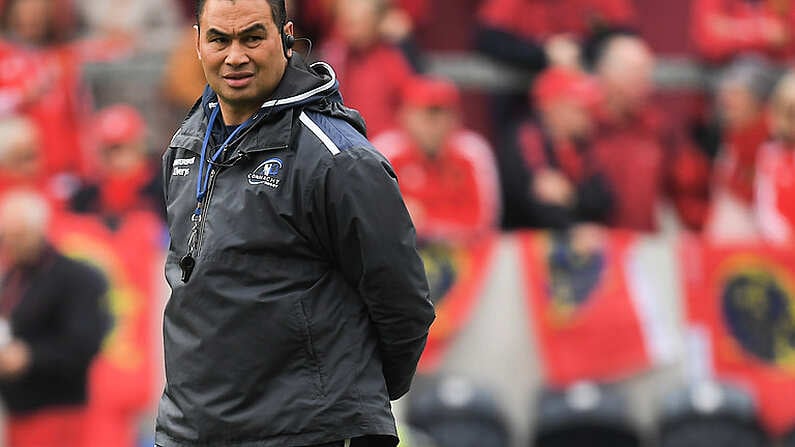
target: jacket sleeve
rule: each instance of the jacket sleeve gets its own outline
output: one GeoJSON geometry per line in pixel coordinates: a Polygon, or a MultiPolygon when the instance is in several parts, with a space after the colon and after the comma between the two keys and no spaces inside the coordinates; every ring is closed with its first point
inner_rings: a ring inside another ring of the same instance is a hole
{"type": "Polygon", "coordinates": [[[97,272],[84,266],[79,269],[72,269],[61,277],[63,295],[57,298],[61,306],[58,313],[60,330],[57,335],[28,341],[32,355],[31,372],[61,372],[76,373],[85,369],[99,350],[103,336],[108,328],[110,320],[103,306],[107,291],[107,285],[103,277],[97,272]]]}
{"type": "Polygon", "coordinates": [[[322,180],[314,190],[313,213],[317,217],[315,225],[325,226],[331,256],[349,284],[356,288],[364,300],[378,337],[384,375],[390,399],[397,399],[408,391],[425,344],[430,326],[435,317],[423,264],[417,251],[415,231],[401,196],[395,174],[386,160],[373,152],[363,149],[352,149],[336,155],[322,174],[322,180]]]}
{"type": "Polygon", "coordinates": [[[575,215],[570,208],[542,202],[533,194],[531,185],[534,181],[534,170],[549,166],[542,155],[543,149],[539,146],[534,148],[533,152],[539,154],[539,159],[533,161],[535,168],[529,166],[530,162],[524,158],[519,135],[519,129],[515,128],[497,149],[498,163],[503,196],[503,225],[507,228],[545,228],[564,229],[569,227],[575,221],[575,215]]]}
{"type": "Polygon", "coordinates": [[[614,207],[614,200],[613,193],[607,180],[603,174],[599,173],[594,173],[576,186],[577,201],[576,208],[577,221],[586,222],[607,223],[610,215],[614,207]]]}

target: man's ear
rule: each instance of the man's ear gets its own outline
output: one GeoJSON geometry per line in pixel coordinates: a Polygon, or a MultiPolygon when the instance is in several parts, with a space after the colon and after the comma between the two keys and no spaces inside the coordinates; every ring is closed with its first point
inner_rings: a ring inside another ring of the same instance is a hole
{"type": "MultiPolygon", "coordinates": [[[[294,24],[292,21],[288,21],[285,25],[283,31],[283,36],[288,36],[286,35],[294,36],[294,24]]],[[[287,52],[287,56],[288,58],[292,56],[293,54],[293,50],[291,47],[287,52]]]]}
{"type": "Polygon", "coordinates": [[[195,36],[195,48],[197,55],[198,59],[201,60],[201,53],[199,49],[199,43],[200,33],[198,24],[194,24],[193,27],[196,31],[195,36]]]}

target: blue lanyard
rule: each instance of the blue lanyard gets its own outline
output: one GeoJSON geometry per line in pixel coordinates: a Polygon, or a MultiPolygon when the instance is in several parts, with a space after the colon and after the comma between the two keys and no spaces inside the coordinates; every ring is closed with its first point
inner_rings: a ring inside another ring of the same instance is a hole
{"type": "Polygon", "coordinates": [[[214,125],[220,109],[220,105],[216,105],[210,117],[202,146],[200,159],[199,174],[197,180],[196,192],[197,206],[194,212],[194,216],[200,216],[202,211],[201,204],[207,193],[211,169],[210,164],[215,163],[221,155],[228,144],[245,128],[251,124],[256,114],[240,125],[232,132],[219,148],[212,156],[209,162],[207,160],[207,149],[214,125]],[[207,173],[205,173],[205,165],[207,173]]]}

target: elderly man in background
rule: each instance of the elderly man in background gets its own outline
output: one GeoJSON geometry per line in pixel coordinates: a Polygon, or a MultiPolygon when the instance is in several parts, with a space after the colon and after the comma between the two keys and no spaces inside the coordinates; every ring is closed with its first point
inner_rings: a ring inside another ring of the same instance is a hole
{"type": "Polygon", "coordinates": [[[658,229],[658,206],[667,194],[677,211],[682,224],[692,228],[699,228],[706,218],[708,202],[708,162],[705,156],[695,151],[693,145],[668,125],[667,118],[653,102],[654,87],[653,76],[655,59],[648,45],[638,36],[629,34],[615,36],[607,40],[598,52],[595,71],[605,97],[594,142],[596,154],[615,198],[613,211],[608,219],[608,225],[642,231],[654,231],[658,229]]]}
{"type": "Polygon", "coordinates": [[[47,201],[32,192],[14,190],[4,195],[0,203],[0,263],[2,274],[0,281],[0,393],[9,414],[6,445],[10,447],[81,447],[83,407],[86,401],[87,370],[99,347],[108,322],[101,305],[107,286],[101,275],[92,268],[62,256],[46,240],[49,211],[47,201]]]}

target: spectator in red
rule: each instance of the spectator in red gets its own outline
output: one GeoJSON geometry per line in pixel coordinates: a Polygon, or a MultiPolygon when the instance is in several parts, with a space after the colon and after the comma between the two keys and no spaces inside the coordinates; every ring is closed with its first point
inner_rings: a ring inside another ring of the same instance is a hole
{"type": "Polygon", "coordinates": [[[638,37],[630,35],[619,35],[606,40],[596,62],[596,73],[605,96],[605,101],[599,114],[599,128],[596,135],[595,146],[597,157],[615,197],[614,208],[608,221],[612,226],[643,231],[656,231],[658,208],[666,193],[670,193],[682,223],[691,228],[700,228],[706,218],[708,202],[708,183],[709,167],[708,160],[682,137],[665,126],[665,118],[652,104],[654,58],[648,46],[638,37]]]}
{"type": "Polygon", "coordinates": [[[360,111],[366,121],[368,134],[374,135],[396,126],[397,122],[396,111],[400,106],[402,90],[405,84],[413,75],[412,69],[401,51],[383,39],[380,27],[389,10],[389,0],[338,0],[336,7],[336,25],[333,37],[322,47],[322,57],[334,67],[341,81],[341,91],[348,105],[360,111]]]}
{"type": "Polygon", "coordinates": [[[611,29],[627,27],[634,22],[635,12],[631,2],[627,0],[487,0],[480,11],[479,18],[482,28],[478,36],[479,47],[483,52],[511,64],[531,69],[540,69],[546,66],[548,61],[555,65],[560,64],[571,66],[578,63],[577,45],[593,35],[605,32],[611,29]]]}
{"type": "Polygon", "coordinates": [[[34,123],[25,117],[12,116],[0,117],[0,196],[8,191],[20,188],[34,190],[47,198],[51,206],[57,209],[62,209],[73,189],[72,185],[64,184],[62,176],[50,177],[44,175],[42,168],[40,140],[39,132],[34,123]]]}
{"type": "Polygon", "coordinates": [[[756,186],[756,217],[762,237],[769,242],[788,244],[795,242],[795,73],[790,71],[776,86],[771,103],[771,127],[775,139],[761,148],[757,165],[756,186]]]}
{"type": "Polygon", "coordinates": [[[71,201],[71,208],[78,213],[92,213],[102,217],[112,229],[128,213],[134,211],[148,211],[162,216],[164,212],[162,202],[162,182],[158,174],[159,170],[148,158],[146,140],[146,126],[142,116],[134,107],[119,104],[103,109],[96,115],[94,128],[96,132],[98,141],[97,178],[79,189],[71,201]]]}
{"type": "Polygon", "coordinates": [[[6,445],[13,447],[80,447],[87,390],[87,372],[109,322],[101,306],[108,287],[100,274],[88,266],[66,258],[48,244],[46,238],[49,211],[45,200],[33,193],[11,192],[0,201],[0,265],[4,266],[0,296],[0,392],[8,412],[6,445]]]}
{"type": "Polygon", "coordinates": [[[793,40],[792,30],[795,23],[795,8],[789,0],[693,0],[691,8],[691,33],[699,51],[705,58],[717,62],[726,61],[739,54],[752,52],[764,54],[779,59],[786,59],[795,55],[795,40],[793,40]]]}
{"type": "Polygon", "coordinates": [[[499,189],[496,167],[490,146],[480,135],[461,127],[459,122],[460,96],[456,87],[448,81],[430,78],[417,78],[408,83],[404,91],[403,104],[400,114],[402,126],[379,135],[372,142],[390,161],[397,174],[405,201],[417,229],[418,236],[425,240],[468,241],[496,228],[499,211],[499,189]]]}
{"type": "Polygon", "coordinates": [[[81,135],[84,113],[88,106],[83,94],[79,68],[79,61],[72,50],[59,44],[54,35],[55,11],[53,0],[8,0],[5,5],[3,28],[5,32],[0,42],[0,114],[16,113],[25,115],[35,122],[40,131],[41,139],[43,172],[48,176],[64,173],[77,173],[82,167],[82,146],[81,135]]]}
{"type": "Polygon", "coordinates": [[[516,129],[512,143],[498,148],[504,197],[504,225],[508,228],[525,227],[565,229],[582,222],[605,223],[612,206],[612,194],[595,160],[591,144],[595,123],[591,113],[601,99],[601,93],[595,81],[580,71],[561,67],[554,67],[544,71],[536,78],[531,96],[538,109],[538,119],[527,119],[521,122],[516,129]]]}
{"type": "Polygon", "coordinates": [[[725,69],[718,83],[716,101],[723,141],[713,169],[713,190],[710,214],[706,230],[711,239],[726,242],[732,239],[746,239],[757,232],[752,207],[755,185],[754,178],[759,148],[770,138],[770,133],[766,103],[775,79],[773,68],[762,59],[755,57],[743,57],[735,60],[725,69]]]}

